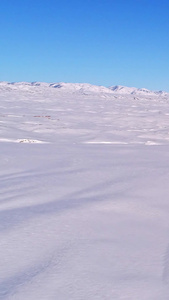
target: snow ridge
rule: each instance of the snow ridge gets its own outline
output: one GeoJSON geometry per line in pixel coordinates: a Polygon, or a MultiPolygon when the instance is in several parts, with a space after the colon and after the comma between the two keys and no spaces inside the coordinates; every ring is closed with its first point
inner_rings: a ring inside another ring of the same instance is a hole
{"type": "Polygon", "coordinates": [[[99,94],[120,95],[128,95],[149,96],[168,96],[169,94],[169,93],[162,91],[151,91],[145,88],[141,88],[129,87],[118,85],[108,87],[89,84],[90,83],[70,83],[60,82],[56,83],[34,82],[7,82],[3,81],[1,82],[0,83],[0,91],[5,90],[24,90],[31,91],[36,89],[40,90],[51,89],[59,90],[59,92],[68,93],[74,93],[84,95],[89,95],[95,93],[99,94]]]}
{"type": "Polygon", "coordinates": [[[117,85],[115,86],[110,86],[109,89],[110,89],[114,92],[118,94],[123,94],[140,95],[162,95],[164,96],[168,94],[169,93],[167,93],[163,91],[151,91],[145,88],[126,87],[124,86],[117,85]]]}

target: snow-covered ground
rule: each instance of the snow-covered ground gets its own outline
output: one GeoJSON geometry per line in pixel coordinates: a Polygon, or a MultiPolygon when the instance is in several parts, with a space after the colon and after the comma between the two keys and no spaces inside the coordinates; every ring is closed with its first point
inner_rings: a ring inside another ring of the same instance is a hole
{"type": "Polygon", "coordinates": [[[86,84],[9,83],[1,82],[0,87],[0,262],[0,299],[7,300],[146,300],[169,300],[169,294],[169,94],[162,92],[152,92],[142,89],[119,87],[99,87],[86,84]]]}

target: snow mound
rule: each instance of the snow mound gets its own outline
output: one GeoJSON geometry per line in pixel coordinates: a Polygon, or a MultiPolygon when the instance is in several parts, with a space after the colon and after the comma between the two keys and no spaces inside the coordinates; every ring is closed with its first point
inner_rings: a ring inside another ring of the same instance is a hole
{"type": "Polygon", "coordinates": [[[39,144],[45,144],[49,142],[47,142],[35,139],[18,139],[4,138],[0,138],[0,142],[4,142],[15,143],[26,143],[33,144],[31,143],[36,144],[38,143],[39,144]]]}

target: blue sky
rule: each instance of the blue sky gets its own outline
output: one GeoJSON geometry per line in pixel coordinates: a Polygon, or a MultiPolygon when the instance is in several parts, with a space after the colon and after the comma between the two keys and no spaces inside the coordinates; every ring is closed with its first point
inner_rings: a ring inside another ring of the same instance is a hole
{"type": "Polygon", "coordinates": [[[36,81],[57,82],[61,81],[68,82],[86,82],[99,85],[122,85],[148,88],[148,89],[169,91],[169,0],[163,0],[69,0],[60,1],[54,0],[0,0],[0,81],[36,81]]]}

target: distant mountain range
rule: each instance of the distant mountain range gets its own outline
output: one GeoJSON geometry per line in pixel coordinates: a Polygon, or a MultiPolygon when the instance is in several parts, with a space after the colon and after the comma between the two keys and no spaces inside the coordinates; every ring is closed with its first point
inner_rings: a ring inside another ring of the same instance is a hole
{"type": "Polygon", "coordinates": [[[50,88],[59,89],[57,90],[69,93],[75,93],[87,95],[95,93],[100,94],[98,93],[105,94],[124,95],[157,96],[168,96],[169,94],[163,91],[151,91],[147,89],[143,88],[138,88],[121,86],[119,85],[107,87],[88,84],[89,83],[66,83],[62,82],[56,83],[34,82],[6,82],[2,81],[4,82],[0,82],[0,91],[5,89],[10,90],[28,90],[38,88],[38,87],[43,89],[50,88]]]}
{"type": "Polygon", "coordinates": [[[143,88],[140,88],[128,87],[117,85],[119,86],[115,85],[117,86],[112,86],[108,88],[110,89],[114,92],[120,94],[125,94],[142,95],[163,95],[167,94],[166,92],[162,91],[151,91],[147,89],[143,88]]]}

